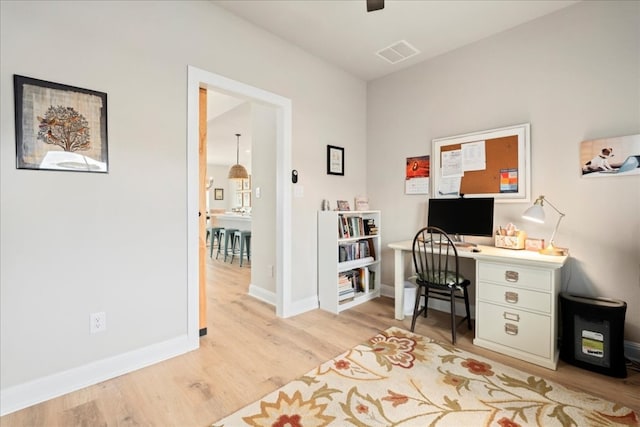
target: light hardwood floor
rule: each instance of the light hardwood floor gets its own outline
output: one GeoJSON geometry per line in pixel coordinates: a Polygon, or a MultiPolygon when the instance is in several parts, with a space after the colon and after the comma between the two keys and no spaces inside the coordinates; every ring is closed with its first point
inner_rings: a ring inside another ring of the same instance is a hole
{"type": "MultiPolygon", "coordinates": [[[[206,426],[259,398],[390,326],[410,327],[410,317],[401,322],[393,319],[393,300],[383,297],[337,315],[317,310],[287,319],[276,318],[274,307],[247,296],[251,269],[214,260],[208,260],[208,334],[201,339],[201,348],[190,353],[31,407],[0,418],[0,426],[206,426]]],[[[472,346],[473,333],[462,326],[458,330],[458,347],[512,366],[516,368],[623,404],[640,411],[640,373],[630,370],[627,379],[618,379],[594,373],[560,362],[558,370],[552,371],[472,346]]],[[[436,339],[449,340],[448,315],[431,312],[428,319],[420,318],[415,331],[436,339]]]]}

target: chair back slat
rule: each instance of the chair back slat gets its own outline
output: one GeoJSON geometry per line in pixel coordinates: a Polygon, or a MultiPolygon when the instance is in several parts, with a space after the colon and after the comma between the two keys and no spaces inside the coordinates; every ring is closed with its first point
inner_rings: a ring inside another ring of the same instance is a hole
{"type": "Polygon", "coordinates": [[[458,252],[453,241],[444,230],[436,227],[424,227],[417,232],[413,240],[412,248],[413,264],[416,275],[417,288],[411,325],[411,331],[414,331],[417,317],[422,313],[427,316],[429,298],[433,298],[448,301],[450,305],[452,344],[456,343],[456,322],[455,303],[456,299],[464,299],[466,316],[462,319],[467,321],[468,330],[471,330],[471,320],[467,288],[470,284],[469,280],[465,279],[460,275],[459,268],[458,252]],[[423,307],[419,305],[424,298],[423,307]]]}
{"type": "Polygon", "coordinates": [[[456,278],[459,277],[459,266],[457,250],[452,239],[441,229],[437,227],[425,227],[418,231],[413,240],[413,260],[415,272],[419,279],[434,284],[439,284],[442,280],[448,274],[452,273],[456,278]]]}

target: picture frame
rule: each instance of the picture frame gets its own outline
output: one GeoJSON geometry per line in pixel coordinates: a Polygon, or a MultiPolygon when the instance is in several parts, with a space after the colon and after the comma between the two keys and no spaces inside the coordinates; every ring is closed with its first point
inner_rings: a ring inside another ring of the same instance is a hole
{"type": "Polygon", "coordinates": [[[224,189],[222,188],[215,188],[214,191],[214,200],[224,200],[224,189]]]}
{"type": "Polygon", "coordinates": [[[607,177],[634,176],[640,175],[640,134],[633,134],[624,136],[604,138],[584,141],[580,142],[580,159],[581,177],[586,179],[607,177]]]}
{"type": "Polygon", "coordinates": [[[531,196],[530,123],[524,123],[515,125],[431,140],[432,147],[430,179],[432,183],[432,195],[437,198],[456,197],[492,197],[497,202],[530,202],[531,196]]]}
{"type": "Polygon", "coordinates": [[[331,175],[335,175],[344,176],[344,148],[336,146],[331,145],[327,145],[327,174],[331,175]]]}
{"type": "Polygon", "coordinates": [[[14,94],[16,149],[16,169],[25,169],[108,173],[107,100],[107,93],[18,75],[14,75],[14,94]]]}
{"type": "Polygon", "coordinates": [[[242,206],[245,207],[251,207],[251,192],[244,192],[242,198],[243,196],[242,202],[242,206]]]}
{"type": "Polygon", "coordinates": [[[242,189],[245,190],[250,190],[251,188],[251,177],[249,174],[248,178],[242,180],[242,189]]]}
{"type": "Polygon", "coordinates": [[[350,211],[350,209],[349,202],[345,200],[337,200],[337,207],[338,211],[350,211]]]}

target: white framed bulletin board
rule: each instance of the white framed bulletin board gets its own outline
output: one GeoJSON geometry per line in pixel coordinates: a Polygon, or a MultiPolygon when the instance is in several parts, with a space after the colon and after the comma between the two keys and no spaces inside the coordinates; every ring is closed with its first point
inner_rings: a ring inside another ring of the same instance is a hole
{"type": "Polygon", "coordinates": [[[529,202],[531,174],[530,159],[530,123],[435,139],[432,142],[431,171],[432,191],[433,197],[439,198],[444,197],[492,197],[498,202],[529,202]]]}

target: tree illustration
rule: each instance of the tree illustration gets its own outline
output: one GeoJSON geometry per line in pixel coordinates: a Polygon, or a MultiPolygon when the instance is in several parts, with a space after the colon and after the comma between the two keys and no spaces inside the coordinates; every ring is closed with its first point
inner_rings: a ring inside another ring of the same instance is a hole
{"type": "Polygon", "coordinates": [[[61,147],[64,151],[71,152],[88,150],[91,146],[89,127],[86,118],[71,107],[57,106],[50,106],[43,118],[38,115],[39,127],[37,138],[47,144],[55,145],[61,147]]]}

